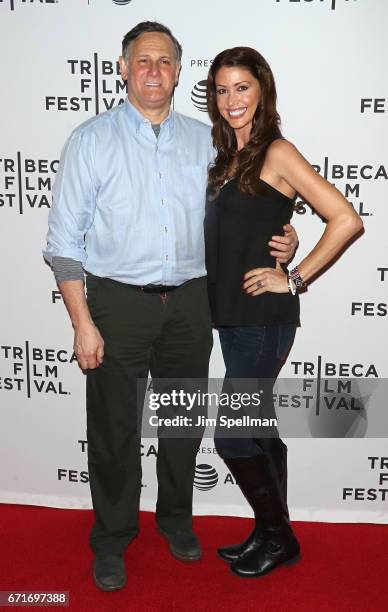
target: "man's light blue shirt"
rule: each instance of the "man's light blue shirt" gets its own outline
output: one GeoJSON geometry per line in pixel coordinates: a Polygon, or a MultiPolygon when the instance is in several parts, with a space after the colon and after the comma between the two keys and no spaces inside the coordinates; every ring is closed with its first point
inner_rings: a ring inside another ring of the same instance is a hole
{"type": "Polygon", "coordinates": [[[135,285],[156,284],[178,285],[190,279],[205,276],[203,225],[208,164],[214,156],[209,126],[172,110],[163,122],[157,139],[150,122],[133,107],[128,100],[123,104],[85,122],[73,132],[64,149],[53,190],[53,205],[49,215],[49,229],[44,257],[51,263],[54,256],[70,258],[81,262],[85,270],[96,275],[135,285]]]}

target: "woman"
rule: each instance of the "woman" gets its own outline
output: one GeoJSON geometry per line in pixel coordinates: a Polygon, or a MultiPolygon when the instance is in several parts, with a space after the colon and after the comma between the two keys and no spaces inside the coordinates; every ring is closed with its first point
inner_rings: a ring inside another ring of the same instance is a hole
{"type": "MultiPolygon", "coordinates": [[[[272,405],[272,387],[280,368],[292,345],[299,318],[299,300],[297,294],[313,276],[330,262],[362,227],[360,218],[338,190],[317,174],[294,146],[282,138],[276,106],[276,91],[272,72],[264,58],[256,50],[245,47],[237,47],[221,52],[214,60],[208,76],[207,89],[209,115],[213,123],[212,135],[217,154],[215,161],[209,172],[210,196],[205,221],[206,252],[210,301],[214,325],[218,328],[226,369],[226,385],[233,379],[257,379],[264,388],[264,404],[272,405]],[[279,234],[283,225],[290,222],[296,193],[300,193],[327,222],[323,235],[311,252],[290,273],[267,253],[267,244],[273,234],[279,234]]],[[[268,573],[283,563],[296,561],[299,556],[299,545],[290,525],[286,498],[287,482],[287,449],[276,433],[271,439],[254,432],[248,437],[225,438],[218,432],[214,443],[255,514],[255,528],[242,544],[219,549],[219,556],[231,562],[231,570],[241,576],[258,576],[268,573]]]]}

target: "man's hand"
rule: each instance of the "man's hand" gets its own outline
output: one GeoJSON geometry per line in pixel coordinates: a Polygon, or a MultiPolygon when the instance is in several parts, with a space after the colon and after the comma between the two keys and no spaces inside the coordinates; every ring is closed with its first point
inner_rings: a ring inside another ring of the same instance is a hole
{"type": "Polygon", "coordinates": [[[272,236],[272,240],[267,244],[274,249],[270,251],[270,255],[277,258],[276,259],[278,263],[288,263],[293,257],[299,242],[297,233],[291,224],[287,224],[283,226],[285,234],[284,236],[272,236]]]}
{"type": "Polygon", "coordinates": [[[75,329],[74,345],[74,349],[79,365],[82,370],[93,369],[97,368],[102,363],[104,354],[104,341],[94,323],[88,323],[80,327],[75,329]]]}
{"type": "Polygon", "coordinates": [[[82,370],[95,369],[102,363],[104,354],[104,343],[103,339],[94,323],[90,314],[84,291],[84,285],[83,280],[68,280],[60,282],[59,285],[65,304],[70,316],[74,330],[74,349],[79,365],[82,370]]]}

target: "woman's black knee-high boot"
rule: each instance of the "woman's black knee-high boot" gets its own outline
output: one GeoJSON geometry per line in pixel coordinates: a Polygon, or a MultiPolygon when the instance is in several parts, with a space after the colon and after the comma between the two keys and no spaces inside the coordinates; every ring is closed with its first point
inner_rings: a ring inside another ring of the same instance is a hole
{"type": "Polygon", "coordinates": [[[280,437],[276,437],[272,438],[265,438],[255,439],[258,446],[267,457],[271,466],[272,466],[274,475],[279,488],[287,516],[289,517],[287,499],[287,482],[288,478],[287,461],[287,447],[283,442],[280,437]]]}
{"type": "Polygon", "coordinates": [[[289,522],[287,505],[282,498],[279,487],[275,480],[269,465],[268,459],[263,453],[252,457],[224,459],[254,511],[262,540],[261,545],[252,547],[230,564],[232,571],[242,577],[251,577],[265,575],[281,564],[294,562],[299,558],[300,548],[289,522]]]}
{"type": "Polygon", "coordinates": [[[239,544],[221,548],[217,551],[220,557],[228,561],[235,561],[247,553],[257,549],[264,544],[263,530],[262,526],[254,508],[249,494],[250,490],[250,480],[256,478],[257,466],[254,457],[247,457],[225,458],[224,456],[223,460],[234,477],[242,492],[255,512],[255,524],[254,528],[246,540],[239,544]]]}

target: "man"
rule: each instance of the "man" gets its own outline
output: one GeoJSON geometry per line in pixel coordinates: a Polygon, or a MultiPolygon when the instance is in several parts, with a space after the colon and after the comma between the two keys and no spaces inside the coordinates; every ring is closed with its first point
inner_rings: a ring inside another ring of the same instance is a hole
{"type": "MultiPolygon", "coordinates": [[[[120,64],[122,77],[128,84],[128,99],[124,104],[86,122],[73,132],[64,151],[53,192],[53,205],[49,219],[48,245],[44,255],[52,265],[74,328],[74,348],[80,367],[87,372],[87,423],[89,475],[95,518],[90,540],[95,555],[93,576],[96,585],[103,590],[114,590],[124,587],[126,580],[123,553],[129,542],[137,535],[141,474],[140,439],[137,430],[137,379],[146,379],[150,370],[152,378],[207,378],[212,335],[207,298],[204,260],[203,223],[207,170],[213,154],[209,126],[170,110],[171,100],[180,72],[181,46],[168,29],[157,23],[139,23],[124,38],[120,64]],[[87,302],[83,287],[84,269],[87,274],[87,302]]],[[[156,519],[159,532],[168,539],[171,552],[180,560],[198,560],[201,556],[200,544],[192,531],[192,489],[199,438],[173,439],[160,438],[157,461],[158,491],[156,519]]],[[[291,230],[288,237],[277,237],[278,257],[287,260],[294,250],[295,234],[291,230]]]]}

